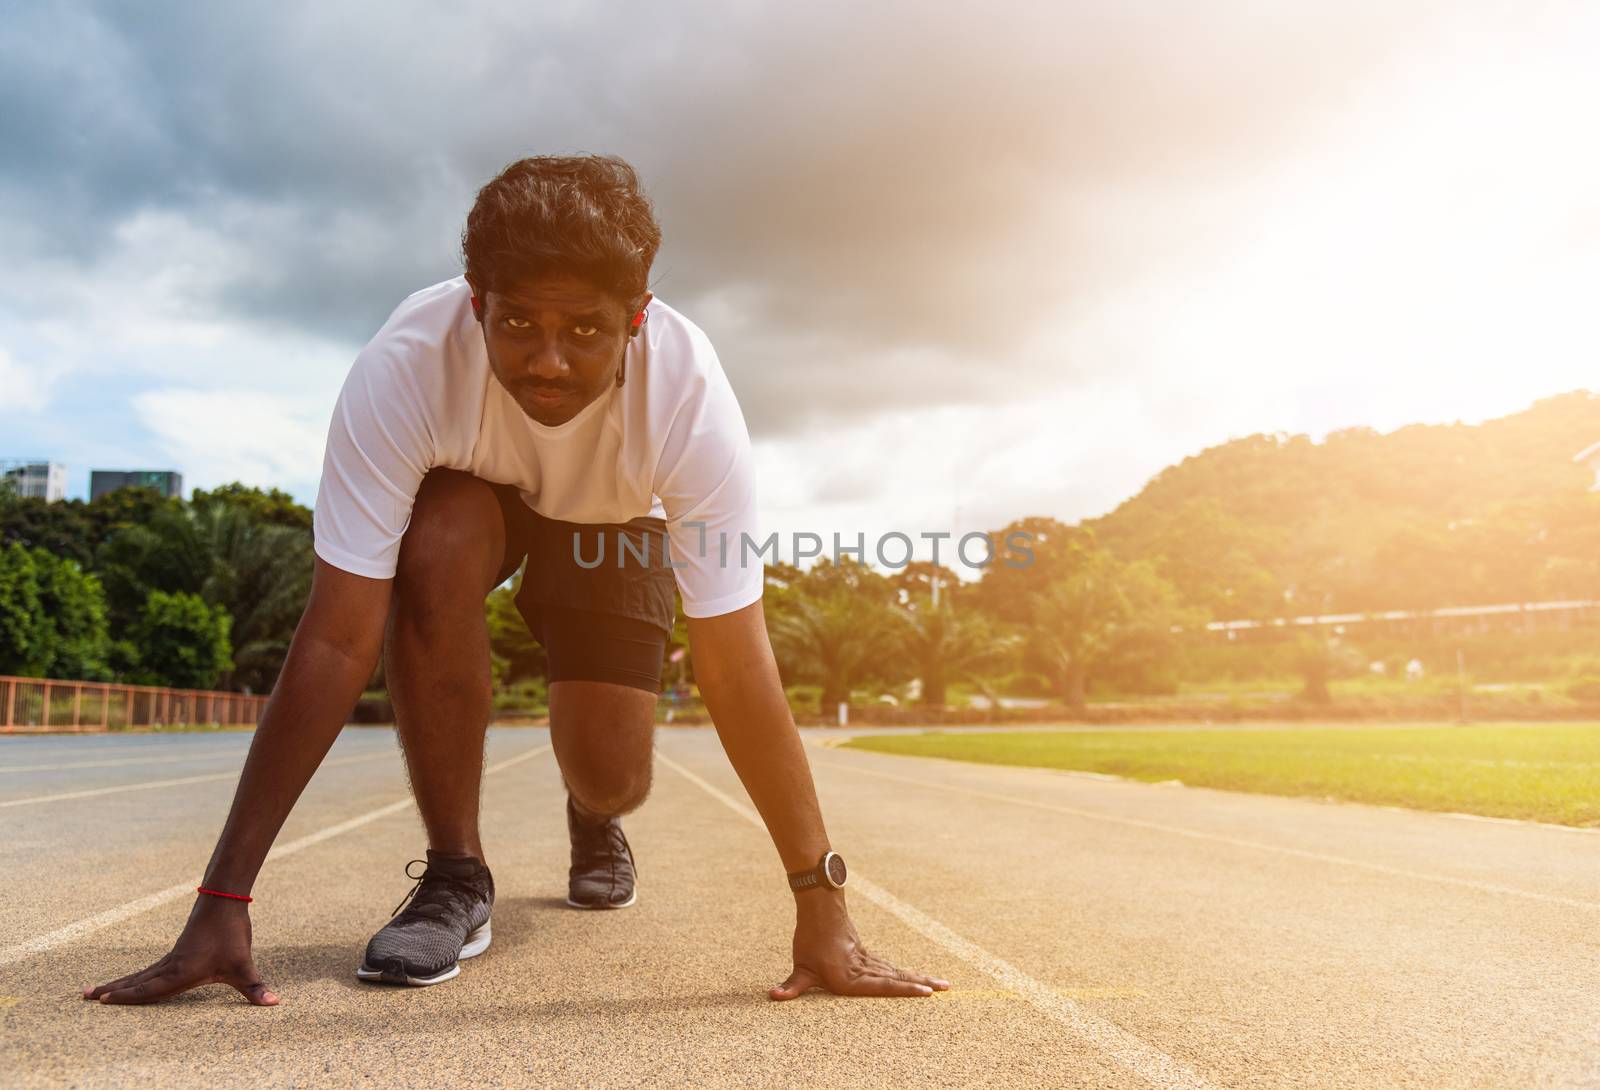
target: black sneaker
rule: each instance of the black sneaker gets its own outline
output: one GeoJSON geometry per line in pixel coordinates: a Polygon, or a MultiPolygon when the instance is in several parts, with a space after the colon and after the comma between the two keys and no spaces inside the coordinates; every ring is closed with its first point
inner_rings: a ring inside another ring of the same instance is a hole
{"type": "Polygon", "coordinates": [[[459,960],[481,954],[491,942],[490,915],[495,892],[489,869],[477,858],[441,855],[429,849],[426,861],[414,860],[406,867],[407,876],[418,881],[389,922],[370,941],[356,975],[363,980],[422,986],[444,982],[460,973],[459,960]],[[426,865],[421,877],[411,874],[411,868],[419,863],[426,865]]]}
{"type": "Polygon", "coordinates": [[[568,905],[583,909],[612,909],[632,906],[637,900],[635,864],[619,819],[614,817],[596,825],[579,816],[569,795],[567,802],[567,818],[571,843],[568,905]]]}

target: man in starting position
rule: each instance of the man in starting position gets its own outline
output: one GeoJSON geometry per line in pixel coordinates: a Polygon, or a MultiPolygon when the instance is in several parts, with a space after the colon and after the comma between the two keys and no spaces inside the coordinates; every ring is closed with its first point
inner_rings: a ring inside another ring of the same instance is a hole
{"type": "Polygon", "coordinates": [[[566,786],[571,855],[568,903],[581,909],[623,909],[636,901],[634,861],[618,818],[641,804],[650,785],[654,719],[664,647],[673,625],[675,587],[683,599],[697,681],[727,754],[769,830],[796,896],[793,972],[770,996],[789,999],[814,986],[849,995],[928,995],[946,982],[897,968],[864,950],[845,909],[843,860],[830,850],[808,766],[765,634],[760,556],[746,564],[741,535],[756,536],[756,502],[749,440],[742,413],[706,334],[646,289],[661,233],[632,168],[615,157],[534,157],[513,163],[479,192],[463,236],[465,275],[410,295],[356,359],[334,410],[315,513],[315,573],[310,598],[246,761],[233,804],[186,926],[170,953],[143,971],[84,991],[104,1003],[147,1003],[205,983],[227,982],[259,1006],[278,1002],[253,965],[247,897],[273,840],[373,674],[381,649],[411,784],[428,837],[427,867],[407,906],[370,940],[356,973],[363,979],[418,985],[445,981],[490,944],[494,886],[479,839],[478,808],[492,681],[483,599],[526,561],[517,607],[549,655],[551,742],[566,786]]]}

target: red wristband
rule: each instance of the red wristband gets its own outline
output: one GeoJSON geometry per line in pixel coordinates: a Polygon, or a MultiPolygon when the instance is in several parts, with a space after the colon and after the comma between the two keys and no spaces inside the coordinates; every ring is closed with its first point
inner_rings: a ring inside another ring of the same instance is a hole
{"type": "Polygon", "coordinates": [[[213,896],[229,899],[242,901],[248,903],[253,902],[253,897],[246,895],[241,895],[209,889],[203,886],[197,886],[197,892],[213,896]]]}

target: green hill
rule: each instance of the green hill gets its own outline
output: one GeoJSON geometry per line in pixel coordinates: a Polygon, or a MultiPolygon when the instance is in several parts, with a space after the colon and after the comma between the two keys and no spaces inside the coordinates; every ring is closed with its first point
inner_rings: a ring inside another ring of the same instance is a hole
{"type": "Polygon", "coordinates": [[[1218,619],[1575,598],[1600,598],[1600,493],[1589,491],[1594,472],[1571,459],[1600,438],[1600,395],[1581,390],[1539,401],[1525,411],[1477,425],[1413,425],[1385,435],[1364,427],[1332,433],[1320,444],[1303,435],[1254,435],[1213,447],[1163,471],[1138,494],[1110,513],[1084,523],[1119,558],[1151,558],[1186,600],[1218,619]]]}

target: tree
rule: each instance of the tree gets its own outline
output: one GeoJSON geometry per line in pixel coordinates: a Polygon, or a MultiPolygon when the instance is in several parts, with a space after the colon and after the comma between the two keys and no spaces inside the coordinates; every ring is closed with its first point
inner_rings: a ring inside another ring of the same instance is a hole
{"type": "Polygon", "coordinates": [[[43,676],[50,658],[49,637],[40,601],[37,565],[32,552],[15,542],[0,547],[0,673],[21,676],[43,676]]]}
{"type": "Polygon", "coordinates": [[[1199,619],[1180,610],[1175,590],[1158,575],[1149,561],[1124,566],[1102,548],[1086,547],[1081,549],[1074,567],[1051,583],[1032,603],[1029,650],[1041,658],[1063,700],[1071,707],[1082,707],[1092,671],[1134,658],[1154,660],[1174,652],[1173,626],[1187,619],[1191,625],[1199,619]]]}
{"type": "Polygon", "coordinates": [[[122,636],[135,629],[151,591],[201,596],[209,606],[222,606],[233,619],[234,663],[228,684],[264,691],[273,687],[309,592],[313,561],[311,533],[290,513],[272,514],[274,504],[285,495],[232,486],[210,493],[197,492],[202,501],[192,505],[163,500],[152,504],[135,489],[118,490],[104,498],[132,492],[131,501],[144,504],[144,522],[118,524],[97,552],[97,564],[105,584],[112,631],[122,636]]]}
{"type": "Polygon", "coordinates": [[[196,689],[209,689],[215,685],[219,676],[232,667],[230,636],[231,619],[224,607],[207,605],[199,595],[179,592],[171,594],[155,589],[150,592],[131,634],[139,656],[136,677],[137,683],[196,689]]]}
{"type": "Polygon", "coordinates": [[[990,534],[995,550],[995,560],[985,570],[975,589],[974,599],[977,605],[995,620],[1015,624],[1027,624],[1031,620],[1035,601],[1047,588],[1077,570],[1085,553],[1097,547],[1094,532],[1067,525],[1050,518],[1028,517],[1014,521],[1001,530],[990,534]]]}
{"type": "Polygon", "coordinates": [[[70,560],[58,558],[41,549],[27,550],[15,542],[0,548],[0,673],[79,680],[95,680],[107,677],[109,646],[103,596],[98,581],[70,560]]]}
{"type": "MultiPolygon", "coordinates": [[[[151,508],[143,522],[118,524],[96,552],[95,566],[105,588],[108,609],[114,633],[126,633],[137,624],[151,590],[198,595],[212,572],[213,558],[209,542],[200,534],[191,510],[177,501],[165,501],[151,508]]],[[[140,491],[126,488],[109,495],[140,491]]]]}
{"type": "Polygon", "coordinates": [[[39,600],[50,634],[52,655],[48,668],[50,677],[78,680],[107,680],[110,676],[109,660],[110,644],[104,595],[98,579],[84,571],[74,561],[53,557],[39,549],[35,554],[39,577],[39,600]]]}
{"type": "Polygon", "coordinates": [[[515,604],[515,591],[508,587],[500,587],[491,592],[485,600],[485,612],[496,679],[499,684],[510,684],[522,679],[543,676],[546,671],[547,661],[544,649],[533,637],[515,604]]]}
{"type": "Polygon", "coordinates": [[[0,544],[15,542],[29,549],[43,549],[55,556],[73,560],[86,567],[91,563],[96,542],[94,523],[85,504],[75,500],[50,503],[39,497],[20,497],[11,486],[0,490],[0,544]]]}
{"type": "Polygon", "coordinates": [[[209,605],[225,609],[232,618],[233,667],[227,681],[233,686],[247,686],[256,691],[269,691],[274,684],[308,597],[313,569],[312,538],[307,530],[264,520],[247,507],[217,502],[194,509],[195,528],[210,558],[210,569],[198,592],[209,605]]]}
{"type": "Polygon", "coordinates": [[[91,526],[91,538],[96,549],[121,528],[146,524],[159,511],[183,508],[182,499],[165,497],[155,488],[148,486],[130,486],[115,489],[88,503],[83,510],[91,526]]]}
{"type": "Polygon", "coordinates": [[[255,520],[266,524],[291,528],[309,532],[312,528],[312,511],[299,504],[291,495],[276,488],[265,490],[235,482],[220,486],[210,491],[194,489],[190,505],[199,512],[218,505],[245,511],[255,520]]]}
{"type": "Polygon", "coordinates": [[[851,689],[870,680],[892,680],[905,674],[901,665],[885,652],[899,643],[898,618],[894,609],[895,595],[889,581],[864,565],[850,560],[837,564],[824,560],[792,582],[770,605],[767,628],[785,683],[806,682],[821,685],[820,705],[823,713],[849,700],[851,689]]]}
{"type": "Polygon", "coordinates": [[[1130,605],[1116,582],[1115,561],[1106,552],[1097,550],[1087,555],[1077,570],[1054,581],[1033,603],[1031,633],[1033,650],[1042,657],[1060,698],[1074,708],[1083,706],[1090,667],[1110,650],[1115,629],[1130,615],[1130,605]]]}
{"type": "Polygon", "coordinates": [[[1360,672],[1363,659],[1359,652],[1334,635],[1321,630],[1299,635],[1294,646],[1294,662],[1304,684],[1299,697],[1309,703],[1325,705],[1333,701],[1327,682],[1336,677],[1349,676],[1360,672]]]}
{"type": "Polygon", "coordinates": [[[957,608],[958,588],[942,584],[938,604],[934,604],[932,594],[909,596],[901,611],[900,647],[917,670],[922,683],[920,704],[941,708],[945,705],[947,683],[959,680],[980,681],[1000,671],[1013,655],[1017,642],[1016,637],[1000,633],[985,615],[969,607],[957,608]]]}

